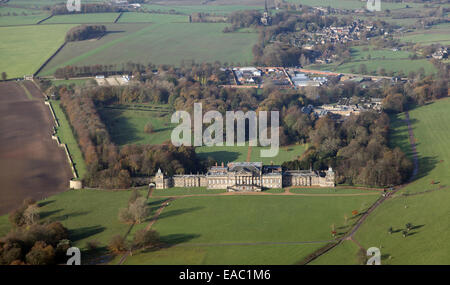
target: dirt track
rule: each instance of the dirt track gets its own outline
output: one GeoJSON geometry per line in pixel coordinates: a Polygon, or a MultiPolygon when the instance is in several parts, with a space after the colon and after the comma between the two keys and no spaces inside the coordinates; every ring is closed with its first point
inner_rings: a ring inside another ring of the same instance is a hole
{"type": "Polygon", "coordinates": [[[31,197],[37,200],[62,191],[66,190],[71,176],[71,171],[64,152],[51,138],[53,123],[49,109],[44,103],[41,93],[31,81],[23,83],[32,96],[33,100],[29,99],[21,85],[14,82],[0,83],[0,215],[6,213],[20,205],[24,198],[31,197]]]}

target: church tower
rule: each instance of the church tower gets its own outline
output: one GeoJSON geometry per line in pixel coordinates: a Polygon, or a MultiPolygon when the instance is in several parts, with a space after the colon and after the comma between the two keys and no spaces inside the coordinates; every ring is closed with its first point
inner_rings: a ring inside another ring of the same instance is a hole
{"type": "Polygon", "coordinates": [[[267,0],[265,0],[265,11],[264,9],[263,17],[261,19],[261,23],[265,26],[270,26],[272,23],[272,19],[269,12],[267,2],[267,0]]]}
{"type": "Polygon", "coordinates": [[[155,176],[155,183],[156,189],[163,189],[167,188],[165,184],[165,178],[163,173],[162,173],[160,168],[159,167],[157,174],[155,176]]]}
{"type": "Polygon", "coordinates": [[[328,182],[331,186],[332,183],[334,188],[335,184],[335,174],[332,168],[330,166],[328,170],[326,173],[326,178],[327,184],[328,182]]]}

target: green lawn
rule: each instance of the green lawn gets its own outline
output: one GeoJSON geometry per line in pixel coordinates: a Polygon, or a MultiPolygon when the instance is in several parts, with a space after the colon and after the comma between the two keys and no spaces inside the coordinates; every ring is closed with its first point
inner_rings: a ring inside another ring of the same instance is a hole
{"type": "MultiPolygon", "coordinates": [[[[117,32],[108,34],[98,41],[94,40],[70,43],[55,57],[43,71],[40,75],[52,75],[57,68],[69,65],[115,64],[119,66],[130,61],[143,63],[166,64],[180,65],[182,61],[211,62],[215,61],[246,64],[252,61],[252,47],[256,43],[258,35],[254,33],[222,33],[223,29],[229,24],[222,23],[167,23],[161,22],[146,24],[143,28],[127,32],[122,25],[117,32]]],[[[112,24],[107,30],[116,30],[112,24]]],[[[126,24],[132,26],[137,24],[126,24]]]]}
{"type": "Polygon", "coordinates": [[[352,188],[346,189],[348,188],[342,188],[338,187],[336,188],[298,188],[290,189],[291,194],[292,193],[303,194],[365,194],[372,194],[376,195],[377,194],[382,195],[380,194],[382,193],[377,190],[354,189],[352,188]]]}
{"type": "Polygon", "coordinates": [[[164,210],[154,227],[161,235],[163,242],[177,246],[154,252],[136,253],[127,259],[125,264],[293,264],[302,260],[305,256],[324,245],[332,238],[330,233],[332,223],[336,226],[338,232],[344,231],[356,219],[350,218],[345,226],[344,215],[351,216],[351,211],[362,206],[367,206],[375,201],[376,196],[342,197],[317,197],[255,196],[213,196],[211,197],[189,197],[175,200],[164,210]],[[308,242],[317,241],[318,243],[292,245],[288,243],[308,242]],[[238,243],[249,243],[244,245],[238,243]]]}
{"type": "Polygon", "coordinates": [[[205,159],[211,157],[219,163],[224,162],[224,163],[238,161],[247,161],[248,146],[212,146],[210,147],[206,146],[196,147],[196,152],[200,158],[205,159]]]}
{"type": "Polygon", "coordinates": [[[52,80],[52,85],[56,86],[65,85],[69,85],[73,84],[77,86],[81,86],[85,84],[88,80],[89,79],[71,79],[67,80],[52,80]]]}
{"type": "MultiPolygon", "coordinates": [[[[444,99],[434,103],[414,109],[410,113],[419,154],[419,175],[418,179],[400,191],[395,198],[387,201],[368,217],[366,221],[354,237],[366,248],[373,246],[381,248],[382,264],[450,264],[450,245],[448,241],[450,237],[450,217],[448,207],[450,200],[450,176],[448,170],[450,166],[450,152],[448,145],[450,140],[449,113],[450,99],[444,99]],[[406,223],[412,223],[415,227],[406,238],[401,235],[406,223]],[[393,227],[395,233],[389,235],[388,231],[389,227],[393,227]],[[437,184],[430,184],[434,180],[437,184]],[[411,196],[406,195],[417,194],[411,196]],[[434,191],[424,192],[430,190],[434,191]]],[[[406,131],[400,122],[394,122],[394,142],[405,150],[407,144],[406,131]],[[400,135],[396,136],[396,131],[399,127],[400,135]]],[[[338,247],[320,258],[317,262],[339,264],[343,262],[338,255],[345,251],[338,247]]]]}
{"type": "MultiPolygon", "coordinates": [[[[236,161],[247,161],[247,157],[249,149],[249,146],[215,146],[209,147],[207,146],[197,147],[196,150],[197,154],[204,159],[211,157],[215,160],[219,162],[224,162],[224,163],[236,161]]],[[[261,150],[265,149],[269,149],[269,147],[252,147],[250,161],[257,162],[263,162],[263,164],[270,165],[273,161],[273,164],[279,165],[286,161],[294,160],[303,153],[306,149],[306,145],[291,145],[293,146],[280,147],[279,152],[276,157],[261,157],[261,150]]]]}
{"type": "Polygon", "coordinates": [[[165,196],[175,196],[186,195],[207,194],[218,194],[226,192],[226,190],[214,189],[206,189],[206,187],[181,188],[173,187],[175,188],[165,189],[154,189],[153,192],[152,196],[154,197],[165,196]]]}
{"type": "Polygon", "coordinates": [[[307,145],[292,145],[288,146],[280,147],[278,154],[274,157],[261,157],[261,150],[266,149],[270,149],[270,147],[252,147],[251,161],[260,161],[264,164],[269,165],[273,162],[273,164],[277,165],[281,165],[283,162],[297,159],[297,157],[301,156],[306,149],[307,149],[307,145]]]}
{"type": "Polygon", "coordinates": [[[32,74],[57,50],[64,41],[65,34],[73,25],[35,25],[31,26],[0,27],[0,51],[0,70],[8,73],[8,78],[23,77],[23,75],[32,74]]]}
{"type": "MultiPolygon", "coordinates": [[[[131,191],[83,190],[78,190],[74,191],[68,191],[51,197],[45,200],[40,202],[41,207],[41,215],[44,221],[59,221],[70,230],[71,238],[75,246],[85,249],[86,242],[96,240],[103,246],[107,246],[112,236],[119,234],[124,236],[129,229],[130,225],[119,222],[118,217],[119,209],[127,206],[131,191]]],[[[126,237],[131,240],[134,232],[139,229],[145,227],[151,216],[157,208],[162,199],[150,199],[149,204],[151,211],[149,218],[143,223],[133,227],[133,231],[126,237]]],[[[148,193],[145,189],[139,192],[144,196],[148,193]]]]}
{"type": "Polygon", "coordinates": [[[86,166],[83,157],[82,153],[71,129],[70,124],[60,105],[59,101],[50,100],[51,103],[60,126],[57,130],[57,135],[62,143],[66,144],[68,148],[70,154],[74,163],[74,166],[80,178],[83,178],[86,173],[86,166]]]}
{"type": "MultiPolygon", "coordinates": [[[[163,242],[173,246],[154,252],[136,252],[126,260],[126,264],[292,264],[300,261],[307,255],[326,244],[332,238],[330,232],[333,223],[341,235],[357,218],[350,218],[345,223],[345,216],[351,217],[351,211],[355,209],[363,209],[375,201],[376,196],[334,197],[240,196],[209,196],[207,197],[187,197],[177,199],[164,209],[154,227],[160,234],[163,242]]],[[[113,235],[125,235],[131,226],[118,222],[119,209],[126,206],[132,191],[114,191],[85,189],[61,193],[39,202],[42,222],[60,221],[68,228],[74,245],[85,251],[87,241],[97,241],[103,251],[113,235]]],[[[148,200],[151,213],[144,223],[134,226],[126,239],[131,241],[136,231],[145,227],[165,199],[161,197],[154,197],[148,200]]],[[[8,216],[0,216],[0,236],[9,230],[8,216]]],[[[140,193],[146,196],[147,190],[141,187],[140,193]]],[[[182,189],[171,189],[181,193],[182,189]]],[[[114,264],[119,260],[115,259],[110,264],[114,264]]],[[[185,192],[193,193],[189,188],[185,192]]]]}
{"type": "MultiPolygon", "coordinates": [[[[112,139],[117,145],[134,144],[160,144],[170,139],[172,130],[174,126],[170,122],[170,109],[166,106],[162,105],[164,112],[160,112],[151,110],[145,111],[128,108],[121,109],[119,108],[104,108],[100,110],[101,117],[107,126],[112,139]],[[151,123],[154,129],[154,132],[150,134],[144,133],[144,128],[147,123],[151,123]]],[[[147,105],[151,106],[159,107],[159,105],[147,105]]]]}

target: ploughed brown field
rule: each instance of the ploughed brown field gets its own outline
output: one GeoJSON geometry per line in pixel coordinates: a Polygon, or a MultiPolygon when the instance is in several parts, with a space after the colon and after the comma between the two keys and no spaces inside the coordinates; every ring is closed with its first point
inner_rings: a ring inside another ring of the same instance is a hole
{"type": "Polygon", "coordinates": [[[29,80],[22,83],[28,90],[29,94],[16,82],[6,82],[0,83],[0,215],[5,214],[19,206],[25,198],[30,197],[37,200],[68,189],[71,171],[64,152],[51,137],[53,125],[53,120],[50,112],[44,101],[39,89],[29,80]],[[28,98],[31,94],[32,99],[28,98]]]}

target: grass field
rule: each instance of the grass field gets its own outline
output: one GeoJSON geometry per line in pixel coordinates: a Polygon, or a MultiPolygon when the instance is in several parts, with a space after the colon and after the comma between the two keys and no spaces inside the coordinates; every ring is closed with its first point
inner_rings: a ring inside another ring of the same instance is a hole
{"type": "MultiPolygon", "coordinates": [[[[219,162],[224,162],[224,163],[236,161],[247,161],[249,146],[214,146],[210,147],[206,146],[196,148],[196,151],[200,158],[205,159],[210,157],[219,162]]],[[[273,162],[274,164],[279,165],[286,161],[294,160],[303,153],[306,149],[306,145],[291,145],[293,146],[280,147],[278,155],[274,157],[261,157],[261,150],[269,148],[267,147],[252,147],[251,152],[250,161],[257,162],[263,162],[263,164],[269,165],[273,162]]]]}
{"type": "Polygon", "coordinates": [[[119,13],[87,13],[85,14],[63,15],[56,15],[45,21],[42,23],[49,24],[65,24],[69,23],[73,24],[96,23],[112,23],[118,17],[119,13]]]}
{"type": "MultiPolygon", "coordinates": [[[[366,2],[358,0],[287,0],[287,2],[293,3],[297,3],[301,4],[315,7],[319,6],[326,7],[331,6],[329,7],[340,9],[354,9],[363,8],[367,7],[366,2]]],[[[388,3],[382,1],[381,9],[387,9],[391,10],[402,9],[408,5],[411,7],[423,7],[423,4],[415,3],[388,3]]]]}
{"type": "Polygon", "coordinates": [[[303,154],[303,152],[307,149],[307,145],[293,145],[289,146],[280,147],[278,155],[274,157],[261,157],[261,149],[269,149],[269,147],[252,147],[251,157],[251,161],[260,161],[264,163],[262,164],[270,165],[272,162],[279,165],[286,161],[291,161],[296,159],[303,154]]]}
{"type": "MultiPolygon", "coordinates": [[[[44,7],[45,6],[50,6],[64,3],[64,1],[58,0],[37,0],[39,1],[33,0],[9,0],[8,3],[9,4],[30,9],[40,9],[44,7]]],[[[83,3],[95,3],[104,2],[103,0],[84,0],[83,3]]]]}
{"type": "Polygon", "coordinates": [[[21,77],[27,74],[33,74],[61,45],[64,41],[65,34],[73,25],[51,25],[46,26],[36,25],[33,26],[0,27],[0,51],[0,70],[6,72],[9,78],[21,77]]]}
{"type": "Polygon", "coordinates": [[[363,51],[364,46],[351,48],[352,61],[338,65],[337,63],[333,63],[324,65],[312,65],[308,68],[315,69],[326,70],[345,73],[359,73],[360,65],[362,64],[366,65],[368,73],[376,73],[383,68],[387,72],[391,71],[395,73],[402,72],[406,75],[411,71],[417,72],[422,66],[424,69],[426,74],[431,74],[437,71],[431,62],[425,59],[412,60],[407,57],[411,54],[406,51],[393,51],[389,49],[376,50],[372,47],[367,51],[363,51]],[[370,60],[368,57],[370,54],[370,60]]]}
{"type": "MultiPolygon", "coordinates": [[[[166,64],[180,65],[182,61],[210,62],[249,63],[252,59],[252,47],[256,43],[258,34],[254,33],[223,33],[222,31],[227,24],[223,23],[190,23],[179,23],[153,22],[144,26],[134,26],[137,30],[126,31],[123,25],[116,29],[114,25],[108,26],[108,30],[125,31],[123,32],[109,33],[100,40],[82,41],[68,44],[49,64],[41,73],[41,75],[52,75],[57,68],[70,65],[115,64],[119,65],[130,61],[143,63],[166,64]]],[[[128,24],[125,26],[133,26],[133,24],[128,24]]]]}
{"type": "MultiPolygon", "coordinates": [[[[355,238],[364,247],[376,246],[381,249],[383,264],[450,264],[450,258],[448,254],[450,250],[448,241],[450,237],[450,217],[448,207],[450,200],[450,176],[448,172],[450,164],[450,151],[447,146],[450,139],[450,132],[449,125],[450,117],[447,111],[450,106],[450,99],[444,99],[434,103],[414,109],[410,113],[419,156],[419,175],[418,179],[400,191],[394,198],[387,201],[378,208],[366,221],[356,234],[355,238]],[[406,223],[412,223],[415,227],[406,238],[401,236],[406,223]],[[388,227],[393,227],[394,233],[388,234],[388,227]],[[435,184],[430,183],[434,180],[435,184]]],[[[396,121],[394,125],[393,142],[406,150],[408,143],[406,129],[403,123],[396,121]]],[[[335,263],[339,264],[344,261],[339,258],[339,254],[346,251],[338,247],[320,258],[317,263],[335,263]]],[[[404,116],[399,116],[400,121],[404,116]]]]}
{"type": "MultiPolygon", "coordinates": [[[[70,230],[70,234],[75,246],[85,249],[86,243],[94,240],[99,242],[101,246],[105,247],[113,236],[119,234],[124,236],[129,229],[130,225],[119,222],[118,217],[119,209],[127,206],[131,191],[82,190],[76,191],[68,191],[52,197],[40,202],[41,208],[41,218],[45,221],[59,221],[70,230]]],[[[153,205],[159,203],[160,199],[149,199],[149,205],[152,213],[157,209],[153,205]]],[[[134,231],[144,227],[145,223],[134,227],[128,238],[132,239],[134,231]]],[[[141,193],[144,197],[147,192],[142,189],[141,193]]]]}
{"type": "Polygon", "coordinates": [[[121,109],[119,105],[115,108],[103,108],[100,112],[102,119],[107,126],[112,139],[117,145],[134,144],[160,144],[170,139],[172,128],[173,130],[174,125],[170,123],[171,109],[167,106],[163,105],[159,106],[153,105],[149,105],[155,107],[162,107],[162,112],[152,110],[148,110],[127,108],[121,109]],[[147,123],[151,123],[154,129],[154,132],[150,134],[144,133],[144,128],[147,123]]]}
{"type": "MultiPolygon", "coordinates": [[[[351,216],[352,210],[367,206],[374,201],[376,196],[346,197],[319,197],[237,196],[216,197],[190,197],[174,200],[163,212],[154,227],[161,235],[163,241],[175,246],[154,252],[135,254],[127,259],[125,264],[293,264],[299,261],[307,255],[325,244],[327,240],[332,239],[330,232],[332,223],[338,228],[345,227],[344,215],[351,216]],[[301,244],[299,242],[310,242],[315,240],[319,243],[301,244]]],[[[348,224],[352,223],[355,219],[350,218],[348,224]]]]}
{"type": "Polygon", "coordinates": [[[74,163],[74,166],[80,178],[83,178],[86,173],[86,166],[84,161],[83,156],[76,139],[75,138],[68,120],[65,115],[60,105],[60,102],[52,100],[51,103],[54,110],[56,116],[60,125],[56,133],[62,143],[66,144],[70,154],[74,163]]]}
{"type": "Polygon", "coordinates": [[[220,15],[224,15],[229,14],[235,11],[250,10],[263,10],[263,4],[260,6],[235,5],[184,5],[186,6],[180,5],[169,5],[171,6],[164,5],[144,4],[143,7],[148,11],[168,12],[173,11],[180,13],[187,14],[191,14],[197,12],[208,13],[220,15]]]}
{"type": "Polygon", "coordinates": [[[56,86],[65,85],[69,85],[73,84],[76,86],[81,86],[85,84],[88,80],[89,79],[71,79],[67,80],[52,80],[52,85],[56,86]]]}
{"type": "Polygon", "coordinates": [[[205,159],[210,157],[219,162],[224,162],[224,163],[236,161],[247,161],[248,146],[214,146],[210,147],[206,146],[196,147],[196,152],[200,158],[205,159]]]}
{"type": "Polygon", "coordinates": [[[381,193],[377,190],[369,190],[353,188],[341,188],[335,187],[337,188],[296,188],[290,189],[291,194],[292,193],[301,194],[354,194],[363,193],[370,194],[370,193],[374,194],[381,193]]]}
{"type": "MultiPolygon", "coordinates": [[[[0,26],[7,26],[28,25],[33,25],[44,19],[49,16],[49,13],[40,12],[39,13],[33,14],[23,15],[19,14],[16,16],[0,16],[0,26]]],[[[0,8],[0,13],[2,13],[1,9],[0,8]]]]}
{"type": "Polygon", "coordinates": [[[417,43],[427,45],[438,43],[445,45],[450,43],[450,29],[443,29],[442,32],[429,32],[425,31],[421,33],[416,34],[416,33],[408,35],[407,33],[404,37],[399,38],[401,41],[406,42],[417,43]]]}
{"type": "MultiPolygon", "coordinates": [[[[356,209],[366,209],[378,196],[324,197],[251,196],[211,196],[179,198],[171,202],[162,213],[153,228],[160,233],[162,241],[172,246],[155,252],[136,252],[126,260],[126,264],[294,264],[332,239],[330,232],[333,223],[340,235],[357,219],[351,216],[351,212],[356,209]],[[350,217],[346,223],[345,216],[350,217]]],[[[100,245],[100,253],[104,254],[106,247],[112,236],[119,234],[125,235],[130,242],[135,232],[145,227],[165,199],[158,196],[158,192],[173,191],[173,197],[184,193],[199,194],[211,191],[212,194],[221,192],[201,189],[178,189],[154,191],[155,196],[149,199],[150,215],[144,223],[134,226],[128,236],[126,234],[131,226],[118,222],[119,209],[126,206],[132,191],[83,190],[69,191],[51,197],[39,202],[41,209],[41,218],[42,222],[59,221],[68,228],[74,245],[85,251],[87,241],[97,241],[100,245]]],[[[10,228],[7,216],[0,216],[0,235],[5,234],[10,228]]],[[[140,194],[145,195],[147,189],[141,189],[140,194]]],[[[115,259],[110,264],[115,264],[119,259],[115,259]]]]}
{"type": "Polygon", "coordinates": [[[189,21],[188,16],[184,15],[157,14],[153,13],[145,13],[131,12],[127,12],[122,15],[118,22],[119,23],[138,23],[142,22],[147,23],[188,23],[189,21]]]}

